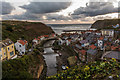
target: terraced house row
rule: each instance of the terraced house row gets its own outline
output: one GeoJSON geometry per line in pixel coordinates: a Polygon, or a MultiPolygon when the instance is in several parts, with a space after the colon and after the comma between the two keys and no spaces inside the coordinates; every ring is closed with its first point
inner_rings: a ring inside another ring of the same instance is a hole
{"type": "Polygon", "coordinates": [[[5,39],[7,40],[0,41],[0,60],[8,60],[14,57],[15,56],[15,52],[14,43],[9,39],[5,39]]]}

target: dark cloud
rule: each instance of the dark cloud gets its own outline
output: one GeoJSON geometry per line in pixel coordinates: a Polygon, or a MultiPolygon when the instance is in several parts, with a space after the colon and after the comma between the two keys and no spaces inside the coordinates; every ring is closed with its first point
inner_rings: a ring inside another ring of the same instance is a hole
{"type": "Polygon", "coordinates": [[[62,16],[64,15],[59,15],[54,13],[46,14],[42,15],[44,14],[36,14],[24,13],[25,14],[17,15],[11,15],[3,16],[2,19],[6,20],[7,19],[11,19],[24,20],[44,20],[43,17],[44,16],[46,16],[47,20],[68,20],[72,19],[72,17],[62,16]]]}
{"type": "Polygon", "coordinates": [[[73,18],[70,16],[66,16],[55,14],[47,14],[45,15],[47,18],[47,20],[53,20],[51,19],[60,20],[69,20],[73,18]]]}
{"type": "Polygon", "coordinates": [[[0,2],[0,14],[4,15],[9,14],[13,11],[12,10],[16,9],[9,3],[7,2],[0,2]]]}
{"type": "Polygon", "coordinates": [[[63,9],[65,9],[69,6],[70,6],[71,3],[69,2],[31,2],[30,4],[21,6],[20,7],[26,10],[27,10],[27,12],[36,14],[47,13],[57,12],[63,9]]]}
{"type": "Polygon", "coordinates": [[[26,13],[19,15],[11,15],[3,16],[2,19],[5,20],[10,19],[23,20],[38,20],[39,17],[34,14],[26,13]]]}
{"type": "Polygon", "coordinates": [[[84,14],[86,16],[93,16],[102,15],[115,12],[118,12],[118,8],[114,8],[113,4],[112,3],[104,2],[90,2],[88,6],[87,4],[87,7],[81,7],[76,10],[73,14],[74,15],[79,15],[84,14]]]}

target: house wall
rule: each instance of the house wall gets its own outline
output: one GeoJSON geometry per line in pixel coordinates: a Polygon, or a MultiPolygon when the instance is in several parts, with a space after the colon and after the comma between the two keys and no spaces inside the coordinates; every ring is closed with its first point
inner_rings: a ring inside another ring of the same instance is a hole
{"type": "Polygon", "coordinates": [[[24,46],[18,42],[15,43],[16,51],[17,49],[20,55],[26,54],[25,53],[26,49],[25,48],[25,44],[24,46]]]}
{"type": "Polygon", "coordinates": [[[41,37],[40,40],[46,39],[45,38],[45,37],[41,37]]]}
{"type": "Polygon", "coordinates": [[[7,56],[6,47],[2,48],[0,50],[0,59],[2,60],[7,58],[7,56]]]}
{"type": "Polygon", "coordinates": [[[15,55],[15,53],[14,44],[12,44],[6,47],[7,49],[6,48],[7,52],[7,58],[8,60],[15,55]]]}
{"type": "Polygon", "coordinates": [[[102,33],[102,35],[108,36],[112,36],[113,38],[114,34],[114,31],[106,31],[105,30],[101,31],[102,33]]]}
{"type": "Polygon", "coordinates": [[[38,40],[34,40],[31,42],[38,44],[38,40]]]}

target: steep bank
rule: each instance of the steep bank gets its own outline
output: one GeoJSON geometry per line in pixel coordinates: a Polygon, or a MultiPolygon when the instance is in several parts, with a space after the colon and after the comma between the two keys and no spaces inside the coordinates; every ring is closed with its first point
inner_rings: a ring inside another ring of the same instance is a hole
{"type": "Polygon", "coordinates": [[[30,41],[34,38],[38,36],[47,34],[54,33],[54,32],[51,28],[44,24],[40,22],[33,22],[19,21],[2,21],[2,39],[10,38],[12,41],[16,42],[17,39],[22,38],[27,39],[25,40],[30,41]]]}
{"type": "MultiPolygon", "coordinates": [[[[22,80],[32,80],[30,79],[34,80],[36,77],[36,79],[40,77],[44,67],[46,67],[45,63],[43,59],[43,57],[40,53],[39,50],[34,50],[31,55],[26,55],[21,58],[13,59],[15,60],[4,61],[2,64],[2,80],[7,80],[5,79],[12,80],[17,79],[17,80],[21,79],[22,80]]],[[[43,78],[43,75],[42,76],[43,78]]]]}
{"type": "Polygon", "coordinates": [[[110,28],[111,28],[112,25],[120,24],[120,19],[107,19],[103,20],[99,20],[92,24],[91,28],[99,29],[110,28]]]}

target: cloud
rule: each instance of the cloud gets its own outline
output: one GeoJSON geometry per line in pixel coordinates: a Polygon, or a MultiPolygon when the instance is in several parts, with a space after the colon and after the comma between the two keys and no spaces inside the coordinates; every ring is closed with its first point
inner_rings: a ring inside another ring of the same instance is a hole
{"type": "Polygon", "coordinates": [[[56,14],[55,13],[43,14],[37,14],[23,13],[25,14],[17,15],[11,15],[3,16],[2,19],[7,20],[8,19],[12,19],[23,20],[71,20],[72,19],[71,15],[70,17],[56,14]],[[44,17],[43,18],[43,16],[44,16],[44,17]],[[45,18],[46,18],[47,19],[45,19],[45,18]]]}
{"type": "Polygon", "coordinates": [[[43,17],[44,16],[48,17],[47,18],[47,20],[53,20],[54,19],[59,20],[64,19],[62,20],[70,18],[68,17],[64,17],[63,15],[59,15],[54,12],[57,12],[61,10],[65,9],[72,3],[68,2],[31,2],[30,4],[21,6],[20,7],[26,10],[26,12],[22,14],[18,15],[10,15],[4,16],[1,18],[6,19],[10,19],[25,20],[44,20],[43,17]]]}
{"type": "Polygon", "coordinates": [[[16,9],[9,3],[7,2],[0,2],[0,6],[1,4],[0,9],[0,14],[4,15],[9,14],[13,11],[12,10],[16,9]]]}
{"type": "Polygon", "coordinates": [[[60,20],[69,20],[73,18],[70,16],[65,16],[52,13],[53,14],[48,14],[44,15],[47,17],[47,20],[53,20],[51,19],[60,20]]]}
{"type": "Polygon", "coordinates": [[[13,19],[20,20],[38,20],[39,17],[37,15],[28,13],[24,13],[20,15],[8,15],[2,16],[2,19],[5,20],[13,19]]]}
{"type": "Polygon", "coordinates": [[[115,12],[118,12],[118,8],[114,8],[113,4],[108,2],[90,2],[89,5],[88,5],[85,7],[81,7],[76,10],[75,11],[73,14],[74,15],[79,15],[84,14],[86,16],[93,16],[102,15],[115,12]]]}
{"type": "Polygon", "coordinates": [[[71,3],[69,2],[31,2],[30,4],[21,6],[20,7],[24,9],[29,13],[40,14],[44,13],[48,13],[57,12],[63,9],[65,9],[69,6],[70,6],[71,3]]]}

